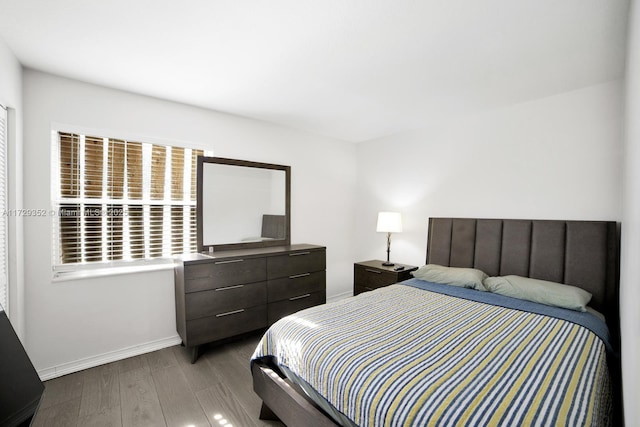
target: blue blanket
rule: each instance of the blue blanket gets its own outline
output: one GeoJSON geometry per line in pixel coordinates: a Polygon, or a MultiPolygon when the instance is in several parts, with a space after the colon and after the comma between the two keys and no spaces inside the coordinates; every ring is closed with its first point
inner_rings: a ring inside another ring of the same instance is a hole
{"type": "Polygon", "coordinates": [[[478,302],[549,316],[568,321],[584,327],[595,333],[605,344],[607,351],[611,351],[610,337],[608,328],[606,323],[591,313],[585,312],[581,312],[542,304],[505,296],[489,292],[483,292],[465,288],[430,282],[414,278],[399,283],[400,284],[478,302]]]}

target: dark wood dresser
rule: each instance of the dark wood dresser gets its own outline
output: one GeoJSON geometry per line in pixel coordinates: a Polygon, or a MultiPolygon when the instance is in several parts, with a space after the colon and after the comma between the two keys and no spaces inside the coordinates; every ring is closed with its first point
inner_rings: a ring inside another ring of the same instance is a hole
{"type": "Polygon", "coordinates": [[[305,308],[326,303],[326,247],[302,244],[261,248],[218,251],[210,254],[188,254],[177,259],[175,270],[176,320],[178,333],[185,345],[192,350],[192,363],[198,358],[198,346],[269,326],[282,317],[305,308]]]}
{"type": "Polygon", "coordinates": [[[385,261],[377,260],[359,262],[354,264],[354,296],[364,292],[387,286],[393,284],[412,278],[410,273],[418,268],[417,266],[396,263],[392,266],[385,266],[381,264],[385,261]],[[397,270],[400,266],[403,269],[397,270]]]}

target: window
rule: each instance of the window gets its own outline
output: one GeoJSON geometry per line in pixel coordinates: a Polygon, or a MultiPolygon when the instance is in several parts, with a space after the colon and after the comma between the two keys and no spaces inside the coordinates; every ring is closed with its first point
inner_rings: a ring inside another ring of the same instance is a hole
{"type": "Polygon", "coordinates": [[[54,221],[54,269],[62,270],[71,265],[95,266],[99,263],[119,264],[125,261],[148,260],[196,250],[196,178],[197,156],[204,154],[202,150],[66,132],[54,131],[52,136],[54,148],[52,152],[53,172],[52,186],[54,221]]]}
{"type": "Polygon", "coordinates": [[[9,293],[8,268],[8,235],[7,182],[7,109],[0,105],[0,305],[8,312],[9,293]]]}

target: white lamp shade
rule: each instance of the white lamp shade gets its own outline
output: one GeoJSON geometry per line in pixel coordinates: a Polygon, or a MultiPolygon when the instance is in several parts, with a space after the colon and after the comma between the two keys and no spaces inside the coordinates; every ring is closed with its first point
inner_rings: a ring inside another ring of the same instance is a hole
{"type": "Polygon", "coordinates": [[[377,232],[394,232],[392,233],[402,232],[402,225],[401,214],[398,212],[379,212],[378,216],[377,225],[377,232]]]}

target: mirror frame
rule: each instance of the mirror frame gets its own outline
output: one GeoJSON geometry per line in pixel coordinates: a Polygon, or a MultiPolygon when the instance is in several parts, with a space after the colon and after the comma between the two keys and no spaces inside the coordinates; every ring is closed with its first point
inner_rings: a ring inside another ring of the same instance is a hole
{"type": "Polygon", "coordinates": [[[287,166],[226,158],[214,157],[198,156],[197,161],[197,203],[196,207],[197,221],[197,248],[198,252],[209,253],[211,247],[214,251],[237,249],[241,249],[258,248],[276,246],[286,246],[290,245],[291,237],[290,229],[291,219],[290,199],[291,179],[291,167],[287,166]],[[203,225],[202,221],[203,217],[202,207],[203,193],[203,172],[204,164],[217,164],[244,167],[285,171],[285,239],[240,243],[225,243],[221,244],[205,245],[203,241],[203,225]]]}

